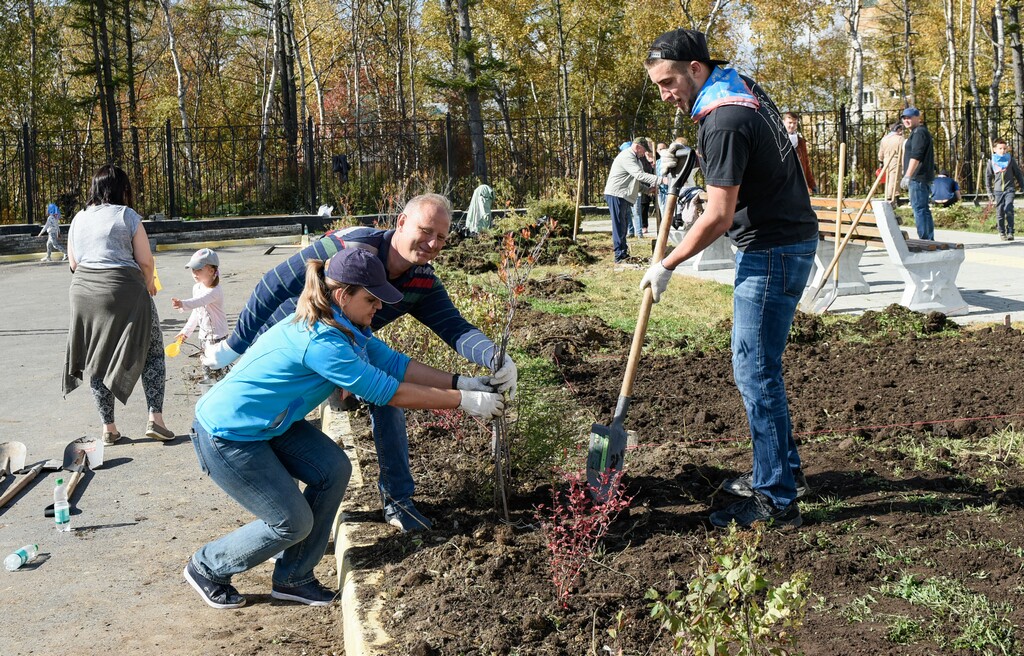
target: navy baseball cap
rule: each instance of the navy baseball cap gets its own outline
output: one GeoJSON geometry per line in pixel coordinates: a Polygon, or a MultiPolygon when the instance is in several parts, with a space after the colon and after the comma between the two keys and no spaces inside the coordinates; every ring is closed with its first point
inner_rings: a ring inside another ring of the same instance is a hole
{"type": "Polygon", "coordinates": [[[920,116],[921,112],[915,107],[908,107],[902,111],[901,117],[905,118],[910,117],[920,116]]]}
{"type": "Polygon", "coordinates": [[[388,282],[384,267],[377,255],[358,247],[347,247],[339,251],[328,260],[325,266],[325,277],[339,283],[361,286],[384,303],[394,304],[402,300],[403,294],[388,282]]]}

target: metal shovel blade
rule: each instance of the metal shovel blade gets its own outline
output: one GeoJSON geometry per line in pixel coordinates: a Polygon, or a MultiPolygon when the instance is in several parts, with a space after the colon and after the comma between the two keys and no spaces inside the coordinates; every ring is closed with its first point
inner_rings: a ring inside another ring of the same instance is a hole
{"type": "Polygon", "coordinates": [[[594,499],[597,503],[603,503],[609,498],[612,488],[624,464],[628,435],[622,424],[613,423],[609,426],[598,424],[592,424],[587,462],[587,481],[594,499]]]}
{"type": "Polygon", "coordinates": [[[103,465],[103,445],[100,439],[93,437],[80,437],[67,445],[64,451],[63,460],[65,469],[75,462],[79,452],[85,453],[88,463],[89,468],[94,470],[103,465]]]}
{"type": "Polygon", "coordinates": [[[21,470],[25,467],[27,452],[26,446],[22,443],[17,441],[0,443],[0,481],[13,472],[21,470]]]}

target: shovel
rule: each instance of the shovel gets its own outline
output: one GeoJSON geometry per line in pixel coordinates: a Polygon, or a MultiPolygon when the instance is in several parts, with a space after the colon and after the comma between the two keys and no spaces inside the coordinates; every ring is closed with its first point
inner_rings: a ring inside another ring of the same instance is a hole
{"type": "MultiPolygon", "coordinates": [[[[648,321],[653,303],[653,292],[649,287],[645,289],[629,354],[624,378],[611,424],[607,426],[596,423],[592,425],[587,462],[587,480],[591,495],[596,502],[601,503],[607,501],[616,483],[617,473],[622,470],[628,437],[623,424],[628,410],[648,321]]],[[[696,163],[696,154],[692,149],[686,148],[678,151],[678,162],[674,171],[668,172],[670,178],[667,197],[651,262],[659,262],[664,256],[680,189],[696,163]]]]}
{"type": "Polygon", "coordinates": [[[869,205],[886,169],[895,155],[891,155],[886,161],[868,192],[867,196],[854,218],[846,235],[838,244],[834,256],[827,267],[818,285],[809,288],[805,293],[800,303],[800,310],[809,313],[820,313],[827,309],[834,302],[839,288],[835,284],[829,295],[819,301],[818,299],[829,277],[836,266],[846,246],[855,234],[855,230],[869,205]]]}
{"type": "Polygon", "coordinates": [[[27,451],[24,444],[16,441],[8,442],[0,443],[0,481],[5,480],[8,475],[15,471],[24,469],[27,451]]]}
{"type": "Polygon", "coordinates": [[[41,470],[54,471],[61,469],[61,463],[56,460],[47,460],[36,464],[26,471],[21,473],[16,481],[0,497],[0,508],[4,507],[13,498],[30,482],[36,477],[41,470]]]}

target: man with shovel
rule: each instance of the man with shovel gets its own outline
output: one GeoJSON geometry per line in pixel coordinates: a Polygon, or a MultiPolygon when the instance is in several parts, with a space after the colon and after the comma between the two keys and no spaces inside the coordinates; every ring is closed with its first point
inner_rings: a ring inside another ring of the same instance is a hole
{"type": "MultiPolygon", "coordinates": [[[[782,373],[782,356],[797,305],[808,279],[818,240],[818,228],[796,152],[784,129],[780,113],[766,93],[754,81],[722,66],[726,61],[711,59],[703,32],[679,29],[659,35],[650,48],[645,64],[650,79],[658,85],[663,100],[686,112],[698,123],[697,156],[706,181],[708,200],[704,211],[672,252],[647,270],[640,288],[651,287],[655,302],[666,289],[674,269],[726,233],[737,247],[732,342],[734,376],[746,409],[753,442],[753,467],[750,473],[723,483],[724,491],[746,498],[710,515],[714,526],[725,527],[734,521],[745,528],[759,521],[798,527],[802,522],[796,499],[807,489],[792,432],[782,373]]],[[[663,171],[675,166],[675,145],[661,153],[663,171]]]]}

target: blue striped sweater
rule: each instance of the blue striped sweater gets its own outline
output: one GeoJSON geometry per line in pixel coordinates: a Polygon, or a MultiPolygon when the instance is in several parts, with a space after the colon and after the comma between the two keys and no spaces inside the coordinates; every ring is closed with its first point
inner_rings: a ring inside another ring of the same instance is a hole
{"type": "MultiPolygon", "coordinates": [[[[305,280],[305,262],[310,259],[325,260],[342,248],[351,247],[364,248],[376,254],[387,269],[388,256],[394,232],[365,227],[352,227],[329,234],[299,251],[265,274],[256,287],[239,317],[233,332],[228,339],[229,348],[240,354],[244,353],[260,334],[294,311],[305,280]]],[[[376,313],[371,328],[376,331],[408,313],[425,325],[464,358],[478,365],[491,368],[496,350],[493,342],[465,319],[454,305],[442,283],[437,277],[432,265],[416,265],[397,278],[392,279],[389,272],[389,282],[403,293],[403,300],[393,305],[386,304],[376,313]]]]}

